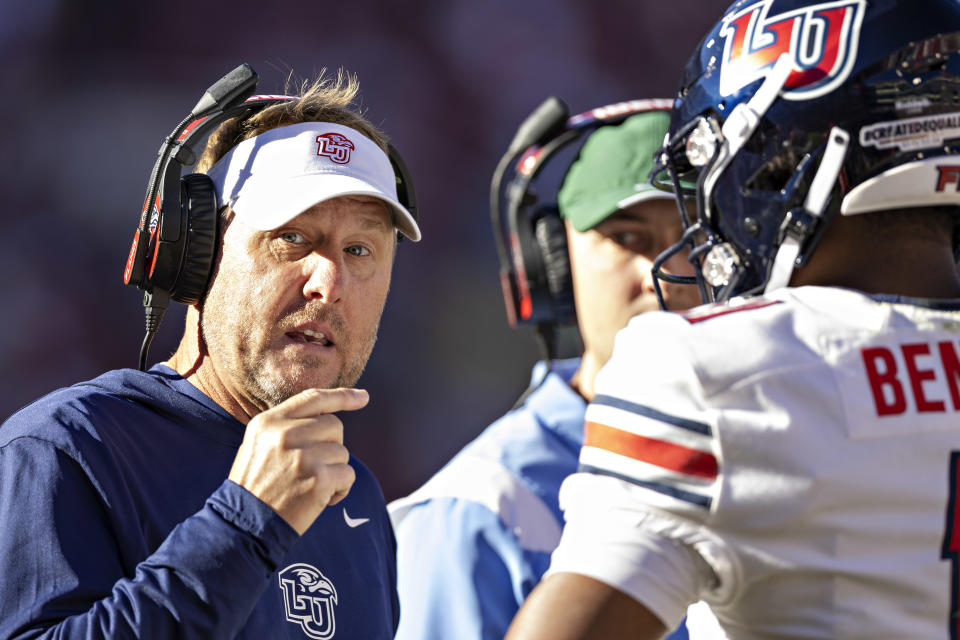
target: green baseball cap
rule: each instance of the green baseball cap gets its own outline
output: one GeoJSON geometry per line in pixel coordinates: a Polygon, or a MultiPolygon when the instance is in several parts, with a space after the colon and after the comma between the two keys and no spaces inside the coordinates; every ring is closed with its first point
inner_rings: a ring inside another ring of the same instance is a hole
{"type": "Polygon", "coordinates": [[[653,187],[649,182],[649,175],[654,166],[653,156],[662,145],[669,126],[669,113],[658,110],[633,115],[618,125],[603,126],[593,132],[583,145],[578,156],[569,169],[558,193],[557,203],[562,217],[570,221],[576,230],[582,232],[589,230],[617,211],[649,199],[673,199],[673,194],[653,187]]]}

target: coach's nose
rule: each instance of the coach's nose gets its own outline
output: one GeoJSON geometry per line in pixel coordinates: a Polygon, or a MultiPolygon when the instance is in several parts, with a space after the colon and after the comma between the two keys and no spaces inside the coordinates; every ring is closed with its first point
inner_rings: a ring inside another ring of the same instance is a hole
{"type": "Polygon", "coordinates": [[[345,271],[342,253],[338,252],[334,254],[317,251],[304,259],[304,271],[307,277],[303,287],[303,296],[312,300],[321,300],[331,304],[341,301],[344,289],[345,271]]]}

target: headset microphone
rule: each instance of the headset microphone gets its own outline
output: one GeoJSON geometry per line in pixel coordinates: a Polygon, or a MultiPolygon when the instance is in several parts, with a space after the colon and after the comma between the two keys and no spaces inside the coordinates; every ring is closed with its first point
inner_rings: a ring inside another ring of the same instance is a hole
{"type": "Polygon", "coordinates": [[[209,113],[215,110],[223,110],[228,106],[242,101],[253,94],[258,82],[258,76],[248,64],[244,63],[227,74],[208,89],[192,110],[191,115],[195,118],[209,113]]]}
{"type": "Polygon", "coordinates": [[[529,115],[520,125],[508,149],[507,154],[514,156],[535,144],[539,144],[557,134],[564,126],[569,116],[569,109],[563,101],[555,96],[550,96],[529,115]]]}

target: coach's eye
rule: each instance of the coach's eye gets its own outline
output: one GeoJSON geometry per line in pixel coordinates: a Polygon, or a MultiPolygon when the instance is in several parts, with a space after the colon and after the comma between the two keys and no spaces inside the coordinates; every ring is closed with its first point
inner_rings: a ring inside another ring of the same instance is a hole
{"type": "Polygon", "coordinates": [[[370,255],[370,251],[367,247],[360,245],[351,245],[346,248],[345,251],[350,254],[359,257],[370,255]]]}
{"type": "Polygon", "coordinates": [[[297,232],[292,231],[288,231],[280,234],[279,238],[286,242],[292,244],[301,244],[305,242],[305,239],[303,235],[297,232]]]}

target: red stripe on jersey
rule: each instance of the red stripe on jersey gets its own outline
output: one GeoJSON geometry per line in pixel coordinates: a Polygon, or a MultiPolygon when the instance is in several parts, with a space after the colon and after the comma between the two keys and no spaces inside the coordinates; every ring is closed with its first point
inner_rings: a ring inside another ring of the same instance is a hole
{"type": "Polygon", "coordinates": [[[711,454],[661,440],[645,437],[618,429],[599,423],[588,421],[585,424],[585,438],[584,445],[598,448],[677,472],[709,479],[716,479],[718,472],[717,459],[711,454]]]}
{"type": "Polygon", "coordinates": [[[738,312],[763,308],[782,302],[778,300],[757,300],[735,305],[730,305],[727,303],[720,303],[708,305],[704,307],[697,307],[689,311],[678,313],[691,324],[695,324],[713,318],[738,312]]]}

